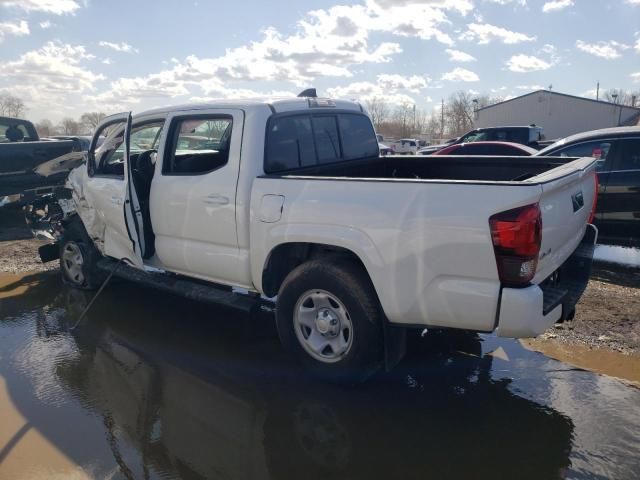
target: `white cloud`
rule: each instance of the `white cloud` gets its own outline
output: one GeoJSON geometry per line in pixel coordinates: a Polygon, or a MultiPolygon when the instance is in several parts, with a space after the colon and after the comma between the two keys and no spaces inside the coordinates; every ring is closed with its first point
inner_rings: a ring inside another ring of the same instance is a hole
{"type": "Polygon", "coordinates": [[[60,15],[64,14],[73,13],[80,8],[80,4],[74,0],[0,0],[0,6],[12,7],[19,8],[28,12],[37,11],[60,15]]]}
{"type": "MultiPolygon", "coordinates": [[[[415,75],[407,77],[395,74],[382,74],[377,76],[376,82],[365,81],[352,83],[347,85],[334,87],[327,89],[327,94],[332,97],[337,98],[345,98],[364,102],[376,97],[385,101],[390,104],[399,105],[408,103],[415,104],[417,100],[407,93],[419,94],[422,89],[427,88],[431,80],[428,76],[421,76],[415,75]]],[[[431,101],[428,97],[426,101],[431,101]]]]}
{"type": "Polygon", "coordinates": [[[195,96],[188,99],[193,102],[203,103],[226,98],[242,99],[261,98],[270,98],[274,99],[281,98],[289,98],[296,95],[294,92],[285,90],[274,90],[267,92],[261,92],[251,89],[222,88],[215,96],[195,96]]]}
{"type": "Polygon", "coordinates": [[[631,79],[636,83],[640,83],[640,72],[638,72],[630,74],[631,79]]]}
{"type": "Polygon", "coordinates": [[[534,36],[529,36],[525,34],[508,30],[504,28],[488,24],[471,23],[467,27],[467,31],[462,34],[459,38],[462,40],[472,41],[476,41],[480,44],[487,44],[494,40],[500,41],[506,44],[515,44],[523,42],[533,41],[537,38],[534,36]]]}
{"type": "Polygon", "coordinates": [[[514,3],[521,6],[525,6],[526,4],[526,0],[484,0],[489,3],[494,3],[502,5],[507,5],[513,3],[514,3]]]}
{"type": "Polygon", "coordinates": [[[511,57],[506,63],[507,66],[510,71],[521,73],[546,70],[551,68],[552,64],[537,57],[528,55],[520,54],[511,57]]]}
{"type": "Polygon", "coordinates": [[[124,42],[119,43],[115,43],[106,41],[100,41],[99,46],[119,52],[128,53],[139,53],[139,50],[124,42]]]}
{"type": "Polygon", "coordinates": [[[453,49],[445,49],[446,52],[449,56],[449,60],[455,62],[471,62],[476,61],[476,58],[469,54],[468,53],[453,49]]]}
{"type": "Polygon", "coordinates": [[[51,21],[47,20],[39,23],[40,28],[44,30],[44,29],[48,29],[52,27],[53,25],[51,21]]]}
{"type": "Polygon", "coordinates": [[[465,15],[470,12],[474,8],[472,0],[372,0],[371,3],[387,9],[397,7],[405,7],[413,5],[424,6],[431,8],[436,8],[456,10],[463,15],[465,15]]]}
{"type": "Polygon", "coordinates": [[[519,85],[515,87],[517,90],[532,91],[541,90],[545,88],[541,85],[535,84],[531,85],[519,85]]]}
{"type": "Polygon", "coordinates": [[[602,41],[590,44],[581,40],[576,40],[576,47],[580,50],[598,57],[608,59],[614,59],[619,58],[622,54],[621,52],[630,48],[631,46],[614,41],[602,41]]]}
{"type": "MultiPolygon", "coordinates": [[[[634,48],[635,48],[636,52],[640,53],[640,35],[639,37],[636,41],[634,48]]],[[[639,35],[639,33],[636,33],[636,35],[639,35]]]]}
{"type": "Polygon", "coordinates": [[[44,44],[41,48],[24,53],[14,60],[0,61],[0,91],[17,96],[25,101],[32,115],[42,118],[48,118],[55,121],[65,116],[78,116],[81,112],[97,108],[84,103],[83,95],[96,91],[105,77],[87,67],[96,59],[83,46],[67,44],[57,41],[44,44]]]}
{"type": "Polygon", "coordinates": [[[640,0],[626,0],[626,3],[633,5],[640,5],[640,0]]]}
{"type": "Polygon", "coordinates": [[[396,91],[402,89],[408,90],[414,93],[417,93],[428,85],[431,78],[424,76],[413,75],[409,77],[405,77],[397,74],[382,74],[377,76],[378,83],[383,89],[395,92],[396,91]]]}
{"type": "Polygon", "coordinates": [[[542,9],[544,13],[562,10],[566,8],[574,5],[574,0],[553,0],[545,3],[542,9]]]}
{"type": "Polygon", "coordinates": [[[3,43],[4,38],[9,35],[16,36],[20,36],[29,35],[30,33],[29,24],[23,20],[17,23],[5,22],[0,23],[0,44],[3,43]]]}
{"type": "Polygon", "coordinates": [[[36,103],[40,101],[47,101],[53,97],[60,99],[63,94],[75,94],[95,90],[95,83],[105,78],[101,75],[95,73],[82,66],[83,61],[90,60],[96,57],[87,53],[83,46],[76,46],[59,42],[47,42],[42,48],[25,53],[17,60],[0,62],[0,79],[10,82],[16,91],[21,89],[25,91],[26,99],[36,103]]]}
{"type": "Polygon", "coordinates": [[[466,69],[458,67],[449,72],[442,75],[441,79],[454,82],[475,82],[480,80],[479,76],[476,73],[466,69]]]}
{"type": "MultiPolygon", "coordinates": [[[[449,32],[453,24],[451,15],[465,16],[474,10],[473,0],[364,0],[356,5],[340,5],[307,12],[297,24],[293,33],[284,34],[272,27],[264,30],[258,39],[227,50],[219,57],[206,57],[191,55],[184,58],[167,61],[159,71],[140,76],[119,78],[109,83],[105,89],[98,90],[104,77],[96,75],[81,64],[70,62],[68,68],[80,70],[73,81],[82,87],[75,90],[67,88],[71,81],[66,74],[61,76],[66,85],[48,96],[66,105],[74,102],[77,91],[82,91],[84,101],[107,111],[109,105],[128,105],[144,102],[150,104],[152,98],[163,99],[178,97],[208,97],[222,95],[248,95],[254,91],[250,84],[254,82],[279,82],[296,90],[321,78],[349,78],[353,76],[355,66],[388,63],[402,50],[399,43],[387,40],[389,36],[416,38],[435,41],[450,46],[454,43],[449,32]],[[386,40],[378,40],[379,34],[385,34],[386,40]],[[68,102],[63,101],[66,94],[68,102]]],[[[427,77],[414,76],[386,75],[376,79],[372,85],[398,100],[423,88],[429,81],[427,77]]],[[[39,11],[59,14],[75,12],[87,0],[0,0],[4,4],[30,11],[39,11]]],[[[0,80],[17,84],[16,75],[27,75],[23,68],[24,59],[1,63],[0,80]],[[13,74],[9,67],[19,67],[13,74]]],[[[129,45],[112,41],[101,41],[102,48],[120,52],[134,52],[134,48],[129,45]]],[[[104,55],[99,61],[108,66],[112,59],[104,55]]],[[[52,69],[52,65],[41,65],[40,69],[52,69]]],[[[30,85],[39,85],[34,75],[30,85]]],[[[38,53],[38,60],[43,64],[42,55],[38,53]]],[[[26,55],[33,57],[37,52],[30,52],[26,55]]]]}

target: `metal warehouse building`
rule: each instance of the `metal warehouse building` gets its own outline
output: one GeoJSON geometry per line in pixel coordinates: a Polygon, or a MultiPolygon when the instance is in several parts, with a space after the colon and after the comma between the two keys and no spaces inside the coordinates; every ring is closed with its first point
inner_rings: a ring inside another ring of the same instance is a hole
{"type": "Polygon", "coordinates": [[[535,124],[544,128],[544,134],[547,139],[554,139],[585,131],[616,126],[635,125],[640,121],[640,108],[627,106],[544,90],[540,90],[476,110],[474,123],[477,128],[494,126],[523,125],[535,124]]]}

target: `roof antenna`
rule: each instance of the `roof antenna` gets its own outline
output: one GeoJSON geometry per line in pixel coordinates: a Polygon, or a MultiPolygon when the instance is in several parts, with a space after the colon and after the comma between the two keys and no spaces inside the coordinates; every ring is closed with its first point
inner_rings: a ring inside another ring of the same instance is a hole
{"type": "Polygon", "coordinates": [[[297,97],[306,98],[308,97],[313,98],[317,98],[317,95],[316,88],[309,88],[302,91],[299,95],[298,93],[297,97]]]}

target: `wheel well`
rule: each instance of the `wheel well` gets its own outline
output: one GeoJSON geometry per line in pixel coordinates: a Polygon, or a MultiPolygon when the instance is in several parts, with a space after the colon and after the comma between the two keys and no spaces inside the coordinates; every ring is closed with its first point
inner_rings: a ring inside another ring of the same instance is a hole
{"type": "Polygon", "coordinates": [[[324,256],[338,256],[346,260],[350,260],[358,264],[365,272],[367,271],[361,259],[352,251],[345,248],[331,245],[307,243],[285,243],[278,246],[272,250],[266,262],[262,275],[262,289],[266,296],[271,297],[277,295],[281,285],[289,273],[298,266],[309,260],[324,256]]]}
{"type": "Polygon", "coordinates": [[[88,246],[93,246],[93,242],[90,237],[79,215],[75,214],[62,221],[62,224],[64,235],[67,238],[76,241],[86,242],[88,246]]]}

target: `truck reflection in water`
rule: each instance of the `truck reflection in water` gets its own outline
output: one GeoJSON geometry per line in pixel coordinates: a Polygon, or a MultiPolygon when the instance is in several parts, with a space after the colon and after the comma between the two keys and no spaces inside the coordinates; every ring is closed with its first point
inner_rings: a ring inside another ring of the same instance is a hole
{"type": "MultiPolygon", "coordinates": [[[[492,355],[483,355],[480,338],[434,332],[412,339],[409,356],[391,374],[381,374],[359,387],[341,387],[313,382],[282,352],[268,313],[244,316],[121,283],[104,291],[80,327],[67,333],[92,296],[67,288],[32,289],[21,296],[21,309],[29,298],[37,311],[37,336],[71,335],[75,353],[56,363],[55,379],[91,413],[101,419],[112,456],[124,478],[231,478],[235,479],[292,478],[486,478],[563,478],[569,466],[573,421],[554,410],[513,394],[507,380],[492,380],[492,355]]],[[[108,459],[96,459],[96,463],[113,463],[108,459]]]]}

